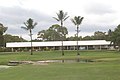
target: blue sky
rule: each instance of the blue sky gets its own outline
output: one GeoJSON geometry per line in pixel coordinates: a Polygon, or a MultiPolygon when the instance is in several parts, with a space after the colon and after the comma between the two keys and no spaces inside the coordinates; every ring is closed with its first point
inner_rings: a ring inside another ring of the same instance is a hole
{"type": "Polygon", "coordinates": [[[21,36],[24,38],[29,40],[28,32],[22,29],[21,30],[21,26],[24,26],[23,23],[24,22],[29,18],[35,19],[33,20],[39,23],[38,24],[33,31],[33,38],[35,39],[37,36],[38,31],[40,31],[44,29],[48,29],[51,25],[55,24],[59,24],[59,22],[58,22],[51,17],[56,17],[56,13],[60,10],[64,10],[63,11],[68,13],[68,17],[69,16],[71,17],[65,21],[64,24],[68,29],[69,33],[70,34],[66,36],[74,36],[76,28],[70,20],[72,18],[75,16],[81,16],[85,18],[80,26],[80,31],[79,36],[83,36],[92,35],[96,31],[101,31],[105,32],[109,30],[107,29],[111,29],[113,30],[119,23],[120,25],[120,9],[119,0],[0,0],[0,23],[1,23],[8,27],[8,29],[6,33],[9,34],[20,36],[21,36]]]}

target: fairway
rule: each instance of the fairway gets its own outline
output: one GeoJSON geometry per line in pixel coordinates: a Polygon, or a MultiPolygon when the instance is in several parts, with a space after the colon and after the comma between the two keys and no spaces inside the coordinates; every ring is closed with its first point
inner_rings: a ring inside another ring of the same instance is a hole
{"type": "Polygon", "coordinates": [[[119,80],[120,78],[119,73],[120,75],[120,53],[116,51],[80,51],[80,56],[78,56],[76,55],[76,51],[65,51],[65,56],[61,56],[61,51],[45,51],[41,52],[34,52],[33,56],[28,53],[30,52],[12,53],[0,53],[0,64],[3,65],[7,64],[8,62],[12,60],[19,61],[31,61],[46,60],[50,60],[73,59],[77,59],[78,57],[81,59],[87,59],[95,61],[93,62],[83,62],[61,63],[48,63],[48,65],[40,65],[24,64],[13,67],[7,68],[0,68],[0,80],[119,80]]]}

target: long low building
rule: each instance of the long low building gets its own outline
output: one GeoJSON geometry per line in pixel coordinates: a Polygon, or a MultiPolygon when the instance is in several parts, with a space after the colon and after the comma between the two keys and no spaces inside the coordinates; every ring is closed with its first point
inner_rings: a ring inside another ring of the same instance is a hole
{"type": "MultiPolygon", "coordinates": [[[[108,49],[110,44],[110,41],[102,40],[89,40],[87,41],[78,41],[79,50],[80,49],[84,50],[95,49],[101,49],[99,50],[104,49],[108,49]]],[[[46,42],[32,42],[33,50],[45,50],[49,49],[50,51],[50,49],[59,50],[61,49],[62,42],[60,41],[48,41],[46,42]]],[[[13,49],[11,50],[13,51],[18,50],[18,51],[22,49],[22,50],[25,49],[30,50],[31,44],[31,42],[13,42],[9,43],[6,43],[6,47],[13,49]]],[[[75,41],[63,41],[63,45],[65,50],[76,50],[76,48],[77,42],[75,41]]]]}

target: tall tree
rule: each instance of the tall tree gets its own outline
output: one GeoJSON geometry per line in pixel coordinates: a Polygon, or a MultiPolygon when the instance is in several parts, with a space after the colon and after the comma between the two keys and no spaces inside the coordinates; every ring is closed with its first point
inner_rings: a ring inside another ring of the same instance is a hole
{"type": "Polygon", "coordinates": [[[32,29],[34,29],[34,27],[38,24],[32,20],[34,19],[29,18],[26,22],[24,22],[25,27],[20,27],[22,28],[29,31],[30,35],[31,43],[31,55],[33,55],[32,48],[32,37],[33,33],[32,35],[32,29]]]}
{"type": "Polygon", "coordinates": [[[81,39],[83,40],[93,40],[94,39],[93,36],[86,36],[81,39]]]}
{"type": "Polygon", "coordinates": [[[3,24],[0,23],[0,46],[4,46],[5,48],[5,39],[3,35],[3,34],[7,31],[8,27],[4,27],[3,24]]]}
{"type": "Polygon", "coordinates": [[[63,22],[67,19],[68,19],[69,16],[67,16],[67,12],[62,12],[64,11],[60,10],[59,13],[55,13],[57,14],[57,19],[56,17],[52,17],[58,21],[60,21],[61,26],[62,30],[61,35],[62,33],[62,47],[61,45],[62,49],[62,55],[64,55],[63,42],[63,34],[64,36],[63,31],[63,27],[62,29],[63,25],[63,22]]]}
{"type": "Polygon", "coordinates": [[[11,34],[5,34],[4,37],[6,40],[4,41],[9,42],[25,42],[28,41],[22,38],[22,37],[10,35],[11,34]]]}
{"type": "Polygon", "coordinates": [[[116,48],[117,45],[120,52],[120,23],[117,27],[116,29],[115,27],[115,29],[112,33],[110,38],[111,42],[114,46],[116,48]]]}
{"type": "Polygon", "coordinates": [[[79,26],[84,18],[85,17],[78,16],[76,16],[72,19],[71,20],[77,28],[77,55],[80,55],[78,49],[79,51],[78,40],[78,36],[79,30],[79,26]]]}
{"type": "Polygon", "coordinates": [[[61,29],[61,26],[57,24],[55,24],[50,27],[48,28],[50,29],[39,31],[38,34],[38,38],[42,39],[43,41],[47,40],[45,41],[57,41],[61,39],[62,35],[60,34],[62,30],[62,28],[63,28],[64,38],[65,40],[66,38],[67,33],[68,34],[67,28],[65,27],[62,27],[61,29]]]}
{"type": "Polygon", "coordinates": [[[37,35],[38,37],[36,38],[39,38],[43,41],[47,40],[46,39],[46,30],[43,30],[39,31],[37,35]]]}
{"type": "Polygon", "coordinates": [[[47,31],[48,36],[50,39],[49,40],[55,41],[60,40],[60,36],[59,31],[60,25],[56,24],[54,25],[53,25],[50,27],[49,28],[47,31]]]}
{"type": "Polygon", "coordinates": [[[106,36],[106,32],[96,31],[94,34],[94,39],[97,40],[105,40],[106,36]]]}

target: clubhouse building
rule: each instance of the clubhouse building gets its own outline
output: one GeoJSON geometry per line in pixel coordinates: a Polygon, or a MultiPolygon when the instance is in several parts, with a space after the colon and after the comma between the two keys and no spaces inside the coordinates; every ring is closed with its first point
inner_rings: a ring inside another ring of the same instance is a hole
{"type": "MultiPolygon", "coordinates": [[[[85,41],[78,41],[78,44],[79,50],[97,50],[110,49],[110,41],[102,40],[89,40],[85,41]]],[[[48,41],[46,42],[32,42],[32,46],[34,51],[38,51],[49,50],[61,50],[62,42],[60,41],[48,41]]],[[[12,51],[29,51],[31,48],[31,42],[9,42],[11,43],[6,43],[6,47],[11,48],[12,51]]],[[[76,50],[77,49],[76,44],[77,46],[77,42],[75,41],[63,41],[63,44],[64,50],[76,50]]]]}

